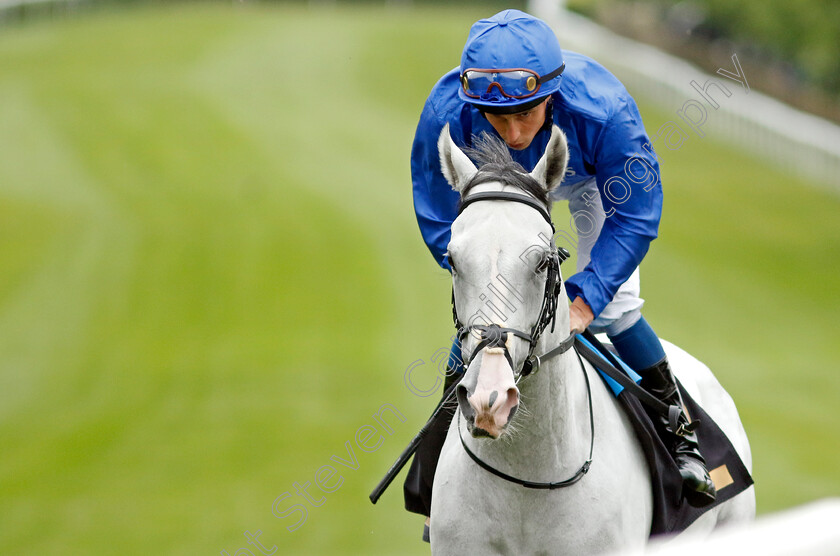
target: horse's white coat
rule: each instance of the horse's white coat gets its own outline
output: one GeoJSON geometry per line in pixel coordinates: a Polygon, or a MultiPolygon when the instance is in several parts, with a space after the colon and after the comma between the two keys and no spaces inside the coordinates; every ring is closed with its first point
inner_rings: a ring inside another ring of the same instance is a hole
{"type": "MultiPolygon", "coordinates": [[[[538,372],[519,383],[521,406],[507,432],[498,440],[471,437],[462,418],[453,420],[436,471],[431,516],[431,546],[434,555],[493,554],[593,554],[618,548],[642,547],[647,541],[652,513],[652,496],[647,464],[623,410],[588,363],[583,366],[573,350],[545,363],[538,372]],[[528,489],[501,479],[478,467],[463,450],[457,434],[461,434],[474,452],[488,464],[518,478],[540,482],[557,482],[573,476],[589,455],[590,428],[584,371],[592,385],[596,435],[592,468],[577,485],[553,491],[528,489]]],[[[497,276],[500,272],[525,301],[503,319],[493,321],[501,326],[529,332],[538,315],[546,276],[535,272],[518,256],[551,235],[551,229],[534,209],[516,202],[488,201],[469,205],[453,224],[449,253],[457,268],[454,278],[456,306],[459,316],[474,315],[481,309],[481,296],[491,283],[499,287],[497,276]]],[[[732,401],[705,365],[666,341],[665,346],[676,375],[728,435],[750,469],[749,445],[732,401]]],[[[752,489],[702,517],[691,529],[702,533],[725,521],[751,518],[754,513],[754,495],[752,489]]],[[[451,140],[446,128],[439,142],[443,167],[451,184],[459,191],[476,169],[451,140]]],[[[557,127],[552,138],[554,146],[538,165],[534,177],[556,176],[566,163],[565,138],[557,127]]],[[[535,353],[548,351],[569,334],[568,305],[559,303],[555,331],[545,330],[535,353]]],[[[462,383],[493,389],[479,376],[485,353],[474,356],[462,383]]],[[[518,338],[507,341],[517,370],[527,355],[527,342],[518,338]]],[[[498,364],[495,379],[502,390],[515,379],[509,365],[505,376],[498,364]]],[[[473,190],[513,190],[508,186],[489,182],[473,190]]],[[[470,353],[477,343],[473,337],[465,341],[465,353],[470,353]]]]}

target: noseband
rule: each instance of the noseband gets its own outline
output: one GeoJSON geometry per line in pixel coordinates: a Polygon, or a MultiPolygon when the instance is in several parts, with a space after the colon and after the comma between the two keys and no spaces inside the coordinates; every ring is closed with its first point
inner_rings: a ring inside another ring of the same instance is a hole
{"type": "MultiPolygon", "coordinates": [[[[533,354],[542,332],[550,325],[552,334],[554,330],[556,313],[559,295],[562,289],[562,280],[559,266],[571,255],[565,248],[557,247],[552,253],[547,263],[545,288],[539,316],[528,333],[515,329],[501,327],[497,324],[464,326],[457,315],[453,285],[451,300],[453,319],[461,346],[466,337],[473,331],[478,331],[480,339],[478,344],[471,355],[471,359],[484,348],[501,347],[504,354],[515,374],[516,383],[539,368],[541,357],[533,354]],[[506,344],[509,333],[529,342],[529,351],[521,369],[517,372],[506,344]]],[[[462,200],[459,209],[459,216],[466,207],[475,202],[487,200],[503,200],[517,202],[531,207],[538,211],[551,227],[553,236],[555,229],[547,208],[533,197],[515,193],[498,191],[475,193],[462,200]]],[[[569,349],[574,342],[574,333],[553,351],[552,355],[557,355],[569,349]]],[[[469,361],[464,361],[465,365],[469,366],[469,361]]],[[[543,354],[543,359],[549,354],[543,354]]]]}

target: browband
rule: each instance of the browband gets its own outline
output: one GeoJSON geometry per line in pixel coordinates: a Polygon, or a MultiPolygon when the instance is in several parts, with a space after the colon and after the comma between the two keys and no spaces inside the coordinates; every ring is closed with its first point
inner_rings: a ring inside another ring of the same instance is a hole
{"type": "Polygon", "coordinates": [[[510,192],[492,191],[486,192],[474,193],[461,200],[459,207],[458,214],[460,215],[466,207],[475,202],[486,200],[505,200],[522,203],[531,207],[538,211],[544,219],[551,227],[554,233],[554,226],[547,208],[541,203],[532,197],[510,192]]]}

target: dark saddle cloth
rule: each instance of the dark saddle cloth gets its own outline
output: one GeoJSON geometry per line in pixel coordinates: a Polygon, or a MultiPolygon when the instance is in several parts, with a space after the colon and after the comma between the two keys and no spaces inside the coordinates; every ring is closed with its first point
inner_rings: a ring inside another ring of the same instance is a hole
{"type": "MultiPolygon", "coordinates": [[[[617,397],[630,418],[646,457],[651,474],[653,498],[653,516],[650,535],[677,533],[684,530],[706,511],[732,498],[753,485],[753,480],[728,438],[712,419],[688,394],[683,387],[679,385],[687,413],[692,421],[700,420],[697,432],[700,449],[717,489],[717,495],[714,504],[704,508],[691,507],[682,497],[682,482],[677,466],[657,432],[653,419],[639,399],[623,390],[617,397]]],[[[429,432],[420,445],[414,457],[404,483],[405,507],[409,512],[430,516],[432,485],[439,455],[455,410],[455,404],[439,413],[429,432]]],[[[476,467],[477,474],[487,472],[476,467]]],[[[599,465],[596,458],[591,465],[599,465]]]]}

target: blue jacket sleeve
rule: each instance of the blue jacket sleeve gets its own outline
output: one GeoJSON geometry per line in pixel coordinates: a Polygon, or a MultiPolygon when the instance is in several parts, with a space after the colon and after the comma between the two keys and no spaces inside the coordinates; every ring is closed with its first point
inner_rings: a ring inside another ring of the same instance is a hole
{"type": "Polygon", "coordinates": [[[431,100],[427,100],[417,128],[411,154],[411,171],[413,186],[414,207],[420,231],[425,242],[438,264],[447,270],[450,266],[444,257],[451,235],[451,225],[457,215],[457,205],[459,196],[446,181],[441,171],[437,143],[441,131],[444,125],[436,113],[431,100]]]}
{"type": "MultiPolygon", "coordinates": [[[[631,98],[626,97],[619,105],[594,142],[596,178],[605,217],[604,225],[592,249],[590,262],[583,271],[572,276],[567,282],[567,294],[571,300],[581,296],[597,317],[612,299],[618,289],[629,277],[647,253],[650,242],[657,237],[662,207],[662,190],[658,162],[649,150],[649,141],[636,106],[631,98]]],[[[590,209],[601,210],[593,203],[590,209]]]]}

